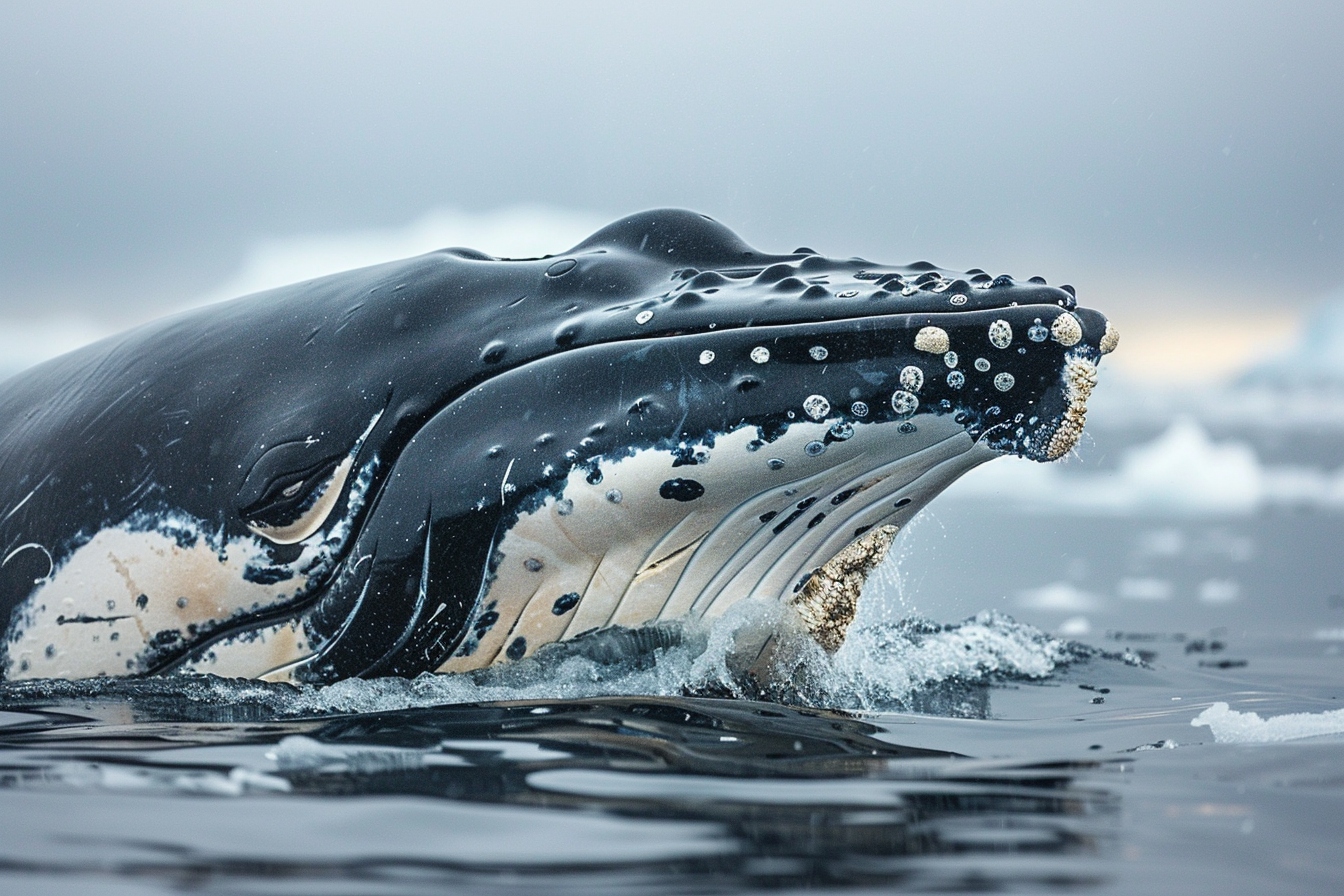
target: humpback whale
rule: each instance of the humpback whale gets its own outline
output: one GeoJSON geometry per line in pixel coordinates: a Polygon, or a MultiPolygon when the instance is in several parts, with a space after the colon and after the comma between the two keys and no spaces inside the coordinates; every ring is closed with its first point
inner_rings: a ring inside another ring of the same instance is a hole
{"type": "Polygon", "coordinates": [[[1102,314],[1077,306],[1073,288],[918,263],[900,266],[825,257],[809,249],[767,255],[708,217],[679,209],[629,215],[559,255],[515,261],[459,247],[301,283],[167,317],[39,365],[0,384],[0,673],[6,679],[205,673],[298,682],[483,669],[596,630],[719,615],[745,597],[785,600],[824,648],[842,642],[862,579],[906,520],[968,468],[1005,453],[1049,462],[1071,451],[1081,432],[1098,362],[1119,338],[1102,314]]]}

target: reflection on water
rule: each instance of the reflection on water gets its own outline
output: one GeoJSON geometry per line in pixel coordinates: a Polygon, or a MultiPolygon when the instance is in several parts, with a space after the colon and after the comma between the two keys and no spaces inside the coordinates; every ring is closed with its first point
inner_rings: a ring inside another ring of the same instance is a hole
{"type": "Polygon", "coordinates": [[[0,863],[11,872],[102,876],[210,890],[288,889],[329,892],[417,891],[472,885],[543,892],[640,890],[670,892],[809,886],[1083,884],[1099,879],[1088,859],[1112,850],[1120,800],[1111,782],[1125,762],[988,762],[893,742],[892,730],[845,714],[706,698],[610,698],[593,700],[427,708],[270,723],[90,721],[66,710],[15,714],[0,731],[0,803],[7,818],[26,818],[25,834],[0,842],[0,863]]]}

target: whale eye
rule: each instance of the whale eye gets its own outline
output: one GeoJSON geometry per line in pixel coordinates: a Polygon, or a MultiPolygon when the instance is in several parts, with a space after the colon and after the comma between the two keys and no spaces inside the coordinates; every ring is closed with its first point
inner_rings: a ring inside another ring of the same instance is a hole
{"type": "Polygon", "coordinates": [[[253,533],[277,544],[294,544],[311,536],[323,526],[340,496],[353,463],[353,458],[350,454],[324,455],[316,441],[282,443],[270,449],[256,462],[240,490],[238,502],[240,515],[253,533]]]}

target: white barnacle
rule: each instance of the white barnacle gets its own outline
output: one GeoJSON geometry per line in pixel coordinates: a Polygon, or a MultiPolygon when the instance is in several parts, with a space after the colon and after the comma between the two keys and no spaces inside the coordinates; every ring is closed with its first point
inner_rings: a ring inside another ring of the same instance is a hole
{"type": "Polygon", "coordinates": [[[709,365],[715,360],[715,353],[711,350],[703,350],[699,356],[699,363],[702,365],[709,365]]]}
{"type": "Polygon", "coordinates": [[[770,358],[770,353],[769,349],[763,346],[755,346],[750,353],[750,359],[757,364],[763,364],[768,362],[770,358]]]}
{"type": "Polygon", "coordinates": [[[941,354],[947,352],[950,346],[950,339],[948,333],[942,328],[930,326],[921,328],[916,334],[914,344],[915,350],[937,354],[941,354]]]}
{"type": "Polygon", "coordinates": [[[655,316],[652,310],[645,310],[638,313],[635,318],[636,324],[643,325],[649,322],[655,316]]]}
{"type": "Polygon", "coordinates": [[[1076,444],[1083,430],[1087,410],[1086,403],[1096,385],[1096,366],[1084,357],[1066,357],[1063,375],[1064,396],[1068,404],[1044,451],[1047,460],[1055,460],[1067,454],[1076,444]]]}
{"type": "Polygon", "coordinates": [[[988,337],[991,344],[1000,349],[1006,348],[1011,344],[1013,336],[1011,326],[1007,321],[1000,319],[992,322],[989,327],[988,332],[988,337]]]}
{"type": "Polygon", "coordinates": [[[1049,330],[1043,326],[1040,318],[1036,318],[1033,324],[1028,331],[1028,336],[1031,341],[1036,342],[1044,342],[1049,336],[1049,330]]]}
{"type": "Polygon", "coordinates": [[[975,360],[974,365],[977,371],[983,372],[987,372],[990,370],[991,366],[990,362],[985,358],[982,357],[975,360]]]}
{"type": "Polygon", "coordinates": [[[1099,344],[1100,351],[1103,355],[1111,353],[1118,347],[1119,337],[1118,331],[1111,321],[1107,320],[1104,332],[1099,344]]]}
{"type": "Polygon", "coordinates": [[[829,414],[831,407],[829,402],[824,396],[817,394],[808,396],[804,401],[803,406],[804,412],[812,419],[818,421],[822,420],[829,414]]]}
{"type": "Polygon", "coordinates": [[[964,294],[955,294],[949,298],[950,305],[959,306],[966,304],[968,300],[964,294]]]}
{"type": "Polygon", "coordinates": [[[999,391],[1006,392],[1012,389],[1015,384],[1015,379],[1010,373],[1002,372],[995,376],[994,381],[994,385],[999,391]]]}
{"type": "Polygon", "coordinates": [[[899,381],[903,389],[913,392],[919,392],[924,382],[924,374],[921,368],[911,365],[903,368],[899,375],[899,381]]]}
{"type": "Polygon", "coordinates": [[[917,397],[909,391],[901,390],[896,390],[891,397],[891,405],[896,413],[903,416],[913,414],[917,409],[919,405],[919,401],[917,397]]]}
{"type": "Polygon", "coordinates": [[[860,401],[856,401],[851,404],[850,409],[851,413],[857,417],[866,417],[869,412],[869,408],[866,402],[860,401]]]}
{"type": "Polygon", "coordinates": [[[817,344],[809,349],[809,354],[812,359],[818,361],[823,361],[827,358],[829,353],[827,348],[817,344]]]}
{"type": "Polygon", "coordinates": [[[963,372],[959,370],[954,370],[948,373],[946,380],[949,387],[955,389],[961,389],[965,383],[965,376],[963,372]]]}
{"type": "Polygon", "coordinates": [[[948,368],[956,368],[959,362],[959,358],[956,352],[952,351],[947,351],[943,357],[943,361],[948,368]]]}
{"type": "Polygon", "coordinates": [[[1066,311],[1056,318],[1050,328],[1052,337],[1062,346],[1070,347],[1076,344],[1082,339],[1083,333],[1081,324],[1077,317],[1071,313],[1066,311]]]}

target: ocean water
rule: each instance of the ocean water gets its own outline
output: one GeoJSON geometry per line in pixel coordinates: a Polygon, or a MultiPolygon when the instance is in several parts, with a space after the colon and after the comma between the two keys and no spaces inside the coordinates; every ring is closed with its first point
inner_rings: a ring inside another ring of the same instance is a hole
{"type": "Polygon", "coordinates": [[[1288,393],[1246,385],[1183,395],[1101,389],[1079,457],[1052,467],[997,461],[962,480],[911,524],[866,592],[855,631],[834,657],[804,643],[783,643],[769,676],[747,674],[733,661],[734,634],[770,622],[771,607],[749,604],[712,626],[661,631],[636,651],[621,637],[540,658],[488,676],[352,681],[317,690],[206,678],[0,684],[0,892],[47,893],[718,893],[742,891],[1026,891],[1270,893],[1339,892],[1344,878],[1344,550],[1344,401],[1326,388],[1288,393]]]}

